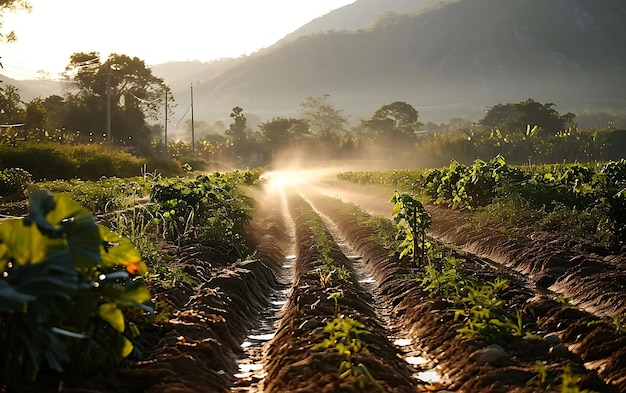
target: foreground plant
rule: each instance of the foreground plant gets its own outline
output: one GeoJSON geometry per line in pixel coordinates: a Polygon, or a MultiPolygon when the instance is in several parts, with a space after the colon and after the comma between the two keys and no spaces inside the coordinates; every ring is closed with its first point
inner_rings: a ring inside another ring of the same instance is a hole
{"type": "Polygon", "coordinates": [[[29,191],[29,213],[25,218],[1,221],[0,227],[0,390],[27,390],[44,366],[58,372],[88,373],[104,367],[115,366],[135,349],[132,342],[138,333],[136,326],[125,319],[123,311],[130,306],[150,313],[153,309],[148,305],[151,295],[141,276],[147,270],[139,254],[128,239],[120,237],[97,223],[91,213],[64,195],[52,195],[48,192],[32,188],[29,191]]]}

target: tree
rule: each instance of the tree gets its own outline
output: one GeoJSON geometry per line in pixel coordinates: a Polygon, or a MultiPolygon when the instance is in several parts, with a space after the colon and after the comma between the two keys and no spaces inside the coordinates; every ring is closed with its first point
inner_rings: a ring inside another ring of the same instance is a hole
{"type": "Polygon", "coordinates": [[[246,136],[245,134],[247,126],[247,121],[243,113],[243,109],[237,106],[232,109],[230,116],[234,121],[225,132],[225,134],[231,136],[231,146],[233,154],[236,159],[241,159],[246,149],[246,136]]]}
{"type": "Polygon", "coordinates": [[[416,133],[421,125],[418,121],[418,112],[413,106],[402,101],[397,101],[389,104],[384,105],[376,111],[370,119],[362,121],[362,125],[365,129],[369,130],[374,137],[374,139],[383,143],[392,143],[390,144],[412,142],[416,140],[416,133]]]}
{"type": "Polygon", "coordinates": [[[294,143],[304,135],[309,133],[308,131],[309,125],[305,120],[301,119],[279,117],[275,117],[270,120],[263,123],[259,126],[262,134],[262,141],[267,145],[267,149],[272,156],[277,152],[289,145],[294,143]]]}
{"type": "Polygon", "coordinates": [[[111,112],[112,136],[116,143],[136,145],[149,137],[150,129],[146,122],[146,118],[158,119],[162,113],[166,93],[171,98],[170,88],[166,86],[161,78],[156,77],[140,58],[112,53],[105,62],[101,63],[99,53],[91,52],[89,53],[76,53],[71,56],[70,63],[66,68],[67,75],[73,75],[73,82],[78,91],[69,102],[72,107],[69,112],[74,111],[82,121],[75,122],[74,126],[82,132],[104,132],[109,119],[107,110],[109,103],[111,112]]]}
{"type": "Polygon", "coordinates": [[[25,104],[26,108],[24,118],[26,131],[30,138],[31,136],[39,140],[43,140],[45,137],[45,131],[47,127],[47,112],[43,104],[43,100],[40,98],[36,98],[25,104]]]}
{"type": "Polygon", "coordinates": [[[21,99],[18,88],[12,85],[7,85],[5,88],[0,90],[0,124],[9,124],[22,123],[24,120],[24,104],[21,99]]]}
{"type": "MultiPolygon", "coordinates": [[[[30,11],[31,7],[26,0],[0,0],[0,29],[2,28],[3,23],[2,23],[5,12],[9,11],[14,12],[19,10],[23,10],[30,11]]],[[[0,42],[14,42],[17,38],[15,32],[3,33],[0,31],[0,42]]]]}
{"type": "Polygon", "coordinates": [[[532,129],[536,127],[537,134],[552,134],[566,129],[574,125],[575,114],[569,113],[561,115],[554,109],[556,104],[550,103],[542,104],[531,99],[518,103],[498,104],[489,109],[484,117],[479,122],[480,125],[485,127],[489,130],[497,130],[504,135],[512,135],[525,136],[529,128],[532,129]]]}
{"type": "Polygon", "coordinates": [[[311,128],[311,132],[317,135],[323,141],[332,140],[339,132],[343,131],[347,120],[342,114],[343,111],[338,109],[333,105],[328,102],[329,94],[323,94],[322,96],[316,97],[309,96],[304,102],[300,104],[300,111],[308,122],[311,128]]]}
{"type": "Polygon", "coordinates": [[[58,95],[51,95],[43,100],[42,104],[45,109],[47,116],[47,123],[46,130],[49,132],[66,128],[66,119],[68,110],[68,106],[66,100],[62,97],[58,95]]]}

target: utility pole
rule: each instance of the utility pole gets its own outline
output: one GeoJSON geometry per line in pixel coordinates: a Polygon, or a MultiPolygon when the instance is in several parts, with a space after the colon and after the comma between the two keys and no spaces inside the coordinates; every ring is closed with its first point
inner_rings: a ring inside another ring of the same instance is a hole
{"type": "Polygon", "coordinates": [[[194,132],[195,128],[194,123],[193,99],[193,84],[191,84],[191,135],[191,156],[195,158],[195,146],[194,148],[195,142],[195,136],[194,132]]]}
{"type": "Polygon", "coordinates": [[[110,148],[112,145],[112,141],[113,141],[111,133],[111,67],[109,63],[108,67],[107,78],[107,131],[107,135],[110,148]]]}
{"type": "Polygon", "coordinates": [[[165,95],[165,114],[164,135],[164,150],[165,158],[166,160],[168,156],[167,151],[167,147],[168,142],[167,138],[168,126],[168,93],[166,88],[165,95]]]}

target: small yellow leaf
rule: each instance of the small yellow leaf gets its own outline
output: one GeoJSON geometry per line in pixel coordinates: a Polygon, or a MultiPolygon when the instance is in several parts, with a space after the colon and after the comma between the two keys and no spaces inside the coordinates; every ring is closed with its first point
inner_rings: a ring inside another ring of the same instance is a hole
{"type": "Polygon", "coordinates": [[[98,313],[99,317],[106,321],[116,330],[121,333],[125,330],[124,316],[122,312],[115,303],[105,303],[99,306],[98,313]]]}
{"type": "Polygon", "coordinates": [[[132,351],[134,347],[132,343],[126,337],[122,337],[123,341],[123,346],[121,352],[122,357],[124,358],[128,356],[132,351]]]}

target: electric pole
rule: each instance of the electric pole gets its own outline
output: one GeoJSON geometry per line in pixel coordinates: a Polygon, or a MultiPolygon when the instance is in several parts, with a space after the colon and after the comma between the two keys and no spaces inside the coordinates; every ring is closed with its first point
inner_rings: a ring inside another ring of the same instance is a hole
{"type": "Polygon", "coordinates": [[[166,160],[168,156],[167,151],[168,145],[167,147],[168,142],[167,138],[168,126],[168,93],[166,88],[165,95],[165,114],[164,135],[164,152],[165,158],[166,160]]]}
{"type": "Polygon", "coordinates": [[[195,145],[194,125],[194,121],[193,100],[193,84],[191,84],[191,135],[191,156],[195,158],[195,149],[194,145],[195,145]]]}

